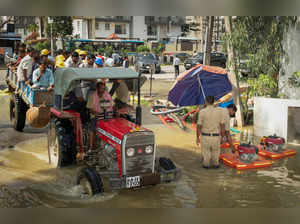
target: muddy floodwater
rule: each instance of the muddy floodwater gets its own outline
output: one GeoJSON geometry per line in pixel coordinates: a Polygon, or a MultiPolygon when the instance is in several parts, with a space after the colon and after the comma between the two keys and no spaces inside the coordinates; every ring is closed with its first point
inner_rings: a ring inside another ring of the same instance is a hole
{"type": "MultiPolygon", "coordinates": [[[[146,127],[154,131],[156,135],[158,154],[172,159],[181,170],[181,177],[175,182],[134,190],[113,191],[107,188],[103,196],[96,196],[89,199],[81,198],[78,188],[75,184],[77,166],[58,170],[48,164],[46,129],[36,130],[26,127],[23,133],[17,133],[11,127],[8,115],[8,96],[0,96],[0,207],[106,207],[110,208],[123,207],[132,207],[136,208],[143,207],[185,207],[189,208],[198,207],[212,208],[243,207],[300,207],[300,153],[294,157],[275,162],[272,167],[263,169],[240,171],[235,170],[222,165],[220,169],[214,170],[207,170],[202,168],[199,155],[195,142],[195,132],[184,132],[178,129],[172,130],[156,122],[152,124],[146,124],[146,127]]],[[[299,151],[299,147],[291,146],[299,151]]]]}

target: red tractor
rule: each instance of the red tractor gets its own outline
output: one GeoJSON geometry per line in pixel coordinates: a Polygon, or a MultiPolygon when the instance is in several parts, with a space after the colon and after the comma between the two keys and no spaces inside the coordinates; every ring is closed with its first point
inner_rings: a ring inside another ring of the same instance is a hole
{"type": "Polygon", "coordinates": [[[51,114],[50,125],[48,135],[48,142],[49,162],[54,164],[58,167],[63,167],[75,164],[84,165],[77,177],[77,184],[82,186],[84,190],[84,194],[92,195],[104,192],[103,181],[103,177],[107,177],[110,185],[112,189],[133,188],[137,188],[149,185],[155,185],[161,182],[166,182],[175,180],[178,175],[178,170],[172,161],[167,158],[156,158],[156,149],[155,136],[153,132],[141,126],[140,85],[141,75],[129,69],[117,68],[105,68],[95,69],[58,69],[55,74],[54,106],[51,110],[51,114]],[[83,122],[81,114],[77,111],[70,109],[65,109],[63,98],[81,81],[97,80],[98,79],[125,79],[135,87],[135,90],[138,94],[138,104],[136,108],[136,123],[133,123],[123,118],[116,117],[111,113],[104,112],[103,116],[99,117],[96,126],[96,137],[94,149],[89,149],[89,122],[83,122]]]}

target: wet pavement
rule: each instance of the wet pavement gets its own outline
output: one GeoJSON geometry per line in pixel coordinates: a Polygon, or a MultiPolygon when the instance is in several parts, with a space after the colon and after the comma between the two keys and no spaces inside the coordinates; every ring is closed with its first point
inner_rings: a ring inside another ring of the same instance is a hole
{"type": "MultiPolygon", "coordinates": [[[[146,127],[154,131],[156,135],[158,155],[171,158],[181,170],[181,177],[175,182],[140,189],[115,191],[105,188],[105,194],[87,199],[80,196],[80,189],[75,185],[76,173],[79,167],[72,167],[61,169],[56,169],[48,164],[46,129],[39,130],[26,127],[23,133],[15,132],[10,125],[8,113],[8,104],[9,96],[0,95],[0,207],[102,207],[109,208],[130,207],[134,208],[147,207],[172,207],[179,208],[183,207],[190,208],[196,207],[213,208],[246,207],[268,207],[272,208],[283,207],[300,207],[300,157],[299,153],[294,157],[275,162],[272,167],[263,169],[240,171],[223,166],[216,170],[207,170],[202,168],[198,149],[195,144],[195,134],[191,131],[187,133],[178,129],[171,130],[157,122],[156,118],[150,119],[149,114],[145,113],[146,127]]],[[[299,151],[300,147],[291,146],[299,151]]]]}

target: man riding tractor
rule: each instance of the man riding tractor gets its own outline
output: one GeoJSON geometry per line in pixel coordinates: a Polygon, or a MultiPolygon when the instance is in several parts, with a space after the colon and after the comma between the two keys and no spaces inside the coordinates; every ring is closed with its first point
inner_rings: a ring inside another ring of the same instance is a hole
{"type": "Polygon", "coordinates": [[[77,184],[81,186],[84,194],[92,195],[103,192],[103,177],[107,177],[109,181],[110,186],[115,189],[128,188],[136,188],[174,180],[177,176],[178,170],[172,161],[167,158],[156,158],[156,147],[154,134],[151,130],[141,127],[140,82],[141,75],[130,69],[118,68],[105,68],[94,69],[86,68],[76,68],[58,69],[55,73],[54,102],[54,106],[51,110],[51,118],[48,136],[48,142],[49,162],[54,164],[57,167],[63,167],[75,164],[84,165],[77,177],[77,184]],[[64,105],[64,97],[76,87],[80,81],[98,80],[100,79],[124,79],[133,80],[137,79],[138,99],[138,104],[136,108],[136,122],[134,123],[122,118],[111,109],[111,101],[107,102],[102,102],[105,89],[102,81],[98,83],[98,92],[90,92],[87,109],[92,109],[92,119],[86,119],[82,120],[80,114],[76,110],[68,109],[64,109],[68,105],[64,105]],[[90,136],[91,128],[92,125],[95,134],[90,136]],[[94,107],[89,104],[97,104],[97,109],[94,107]],[[90,137],[95,138],[90,143],[90,137]]]}

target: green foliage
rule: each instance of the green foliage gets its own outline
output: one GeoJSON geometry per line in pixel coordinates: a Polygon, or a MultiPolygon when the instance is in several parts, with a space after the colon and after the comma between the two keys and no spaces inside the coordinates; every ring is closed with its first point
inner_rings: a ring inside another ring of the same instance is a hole
{"type": "Polygon", "coordinates": [[[27,30],[30,32],[36,32],[38,29],[38,25],[34,23],[32,24],[31,24],[27,26],[27,30]]]}
{"type": "Polygon", "coordinates": [[[148,46],[144,45],[141,45],[137,47],[138,54],[139,53],[150,52],[150,48],[149,50],[148,46]]]}
{"type": "Polygon", "coordinates": [[[34,49],[38,51],[40,51],[44,49],[46,49],[50,50],[51,46],[49,41],[45,41],[43,42],[39,42],[33,46],[34,49]]]}
{"type": "Polygon", "coordinates": [[[292,76],[290,77],[288,81],[291,86],[296,87],[300,87],[300,71],[296,71],[298,72],[294,72],[292,76]]]}
{"type": "MultiPolygon", "coordinates": [[[[295,24],[296,20],[296,17],[286,16],[241,16],[235,18],[233,21],[233,27],[231,35],[225,35],[224,38],[225,42],[230,41],[235,51],[236,58],[235,59],[238,66],[240,60],[246,60],[246,69],[253,75],[265,74],[275,82],[278,83],[278,75],[282,66],[281,59],[286,55],[282,45],[283,37],[289,26],[295,24]]],[[[266,93],[265,90],[256,94],[266,93]]],[[[264,82],[261,76],[260,82],[264,82]]],[[[271,85],[275,88],[279,85],[275,85],[271,85]]]]}
{"type": "Polygon", "coordinates": [[[103,48],[98,48],[97,52],[102,54],[102,56],[105,52],[105,49],[103,48]]]}
{"type": "MultiPolygon", "coordinates": [[[[69,35],[72,35],[73,30],[72,17],[70,16],[51,16],[52,20],[53,18],[52,29],[52,36],[55,37],[65,37],[69,35]]],[[[48,36],[50,36],[51,30],[51,24],[48,24],[47,28],[47,32],[48,36]]]]}
{"type": "Polygon", "coordinates": [[[83,49],[84,50],[88,52],[89,53],[94,53],[94,49],[92,45],[88,45],[88,44],[84,46],[83,49]]]}
{"type": "Polygon", "coordinates": [[[157,55],[161,55],[165,49],[165,46],[163,44],[159,44],[159,46],[155,48],[152,49],[153,53],[157,55]]]}
{"type": "Polygon", "coordinates": [[[113,47],[111,46],[106,46],[105,48],[105,52],[106,56],[111,56],[113,52],[113,47]]]}
{"type": "Polygon", "coordinates": [[[249,98],[253,97],[254,96],[262,96],[277,97],[277,83],[275,79],[272,76],[264,74],[261,74],[257,77],[259,78],[254,78],[248,79],[249,91],[249,98]]]}
{"type": "Polygon", "coordinates": [[[121,54],[124,58],[124,56],[128,56],[128,51],[129,53],[128,49],[124,48],[122,48],[121,50],[121,54]]]}

